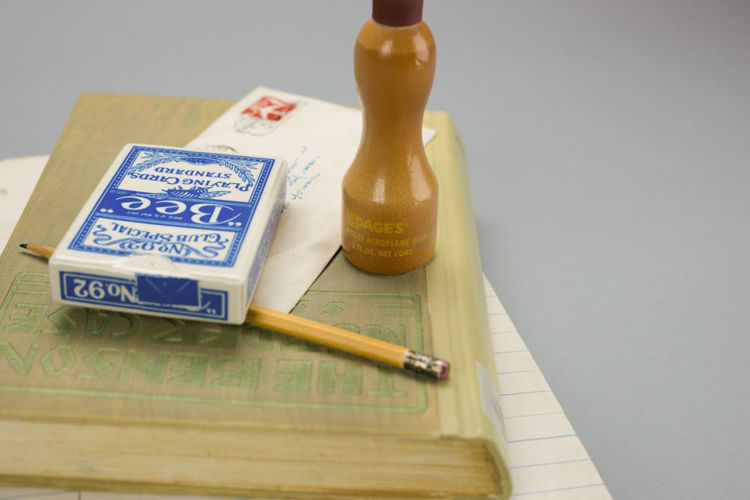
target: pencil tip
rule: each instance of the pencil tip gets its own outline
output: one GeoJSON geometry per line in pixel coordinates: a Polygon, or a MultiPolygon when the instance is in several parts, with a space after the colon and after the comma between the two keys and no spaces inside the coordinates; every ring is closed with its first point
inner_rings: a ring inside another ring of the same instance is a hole
{"type": "Polygon", "coordinates": [[[19,246],[22,248],[27,249],[27,246],[29,246],[25,243],[21,243],[19,246]]]}

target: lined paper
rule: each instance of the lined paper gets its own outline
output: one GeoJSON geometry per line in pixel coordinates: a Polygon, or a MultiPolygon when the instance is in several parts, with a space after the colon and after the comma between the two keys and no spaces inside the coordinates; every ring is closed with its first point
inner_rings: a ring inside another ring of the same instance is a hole
{"type": "Polygon", "coordinates": [[[512,499],[579,500],[603,500],[612,498],[596,468],[578,437],[542,373],[502,305],[486,276],[484,282],[491,334],[494,348],[506,440],[506,450],[514,485],[512,499]]]}
{"type": "MultiPolygon", "coordinates": [[[[597,470],[528,349],[499,300],[494,290],[485,277],[484,284],[499,385],[501,389],[500,400],[506,437],[506,450],[514,484],[512,499],[527,500],[603,500],[612,499],[597,470]]],[[[143,495],[9,487],[0,487],[0,500],[42,499],[55,500],[185,500],[209,500],[216,497],[181,497],[169,495],[143,495]]],[[[0,251],[5,244],[34,187],[13,183],[16,188],[12,197],[0,197],[0,212],[6,216],[0,220],[0,251]]],[[[48,158],[40,157],[0,161],[0,177],[21,167],[40,173],[48,158]]]]}

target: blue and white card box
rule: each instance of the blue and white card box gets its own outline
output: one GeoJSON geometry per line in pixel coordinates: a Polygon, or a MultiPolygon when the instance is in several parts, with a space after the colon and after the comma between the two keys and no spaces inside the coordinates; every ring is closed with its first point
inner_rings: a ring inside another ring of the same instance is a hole
{"type": "Polygon", "coordinates": [[[254,157],[147,145],[129,144],[123,148],[69,229],[50,260],[52,298],[63,303],[163,316],[239,324],[244,320],[284,203],[287,166],[278,158],[254,157]]]}

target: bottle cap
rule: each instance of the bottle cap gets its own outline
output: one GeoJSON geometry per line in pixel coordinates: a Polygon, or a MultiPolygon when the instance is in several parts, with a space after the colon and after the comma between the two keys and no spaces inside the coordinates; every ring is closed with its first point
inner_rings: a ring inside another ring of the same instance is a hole
{"type": "Polygon", "coordinates": [[[379,24],[396,27],[407,26],[416,24],[422,20],[423,0],[373,0],[372,18],[379,24]]]}

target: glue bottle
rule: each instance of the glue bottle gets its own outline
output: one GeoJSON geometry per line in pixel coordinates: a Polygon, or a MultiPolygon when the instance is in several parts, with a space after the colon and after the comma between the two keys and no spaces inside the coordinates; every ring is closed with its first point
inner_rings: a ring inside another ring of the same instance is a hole
{"type": "Polygon", "coordinates": [[[357,267],[370,272],[382,274],[399,274],[413,270],[428,262],[435,253],[438,190],[437,180],[427,160],[422,139],[422,120],[435,72],[435,44],[431,31],[422,20],[422,0],[373,0],[372,18],[365,23],[357,38],[354,57],[355,78],[363,110],[363,130],[359,149],[343,180],[342,189],[342,246],[346,256],[357,267]]]}

